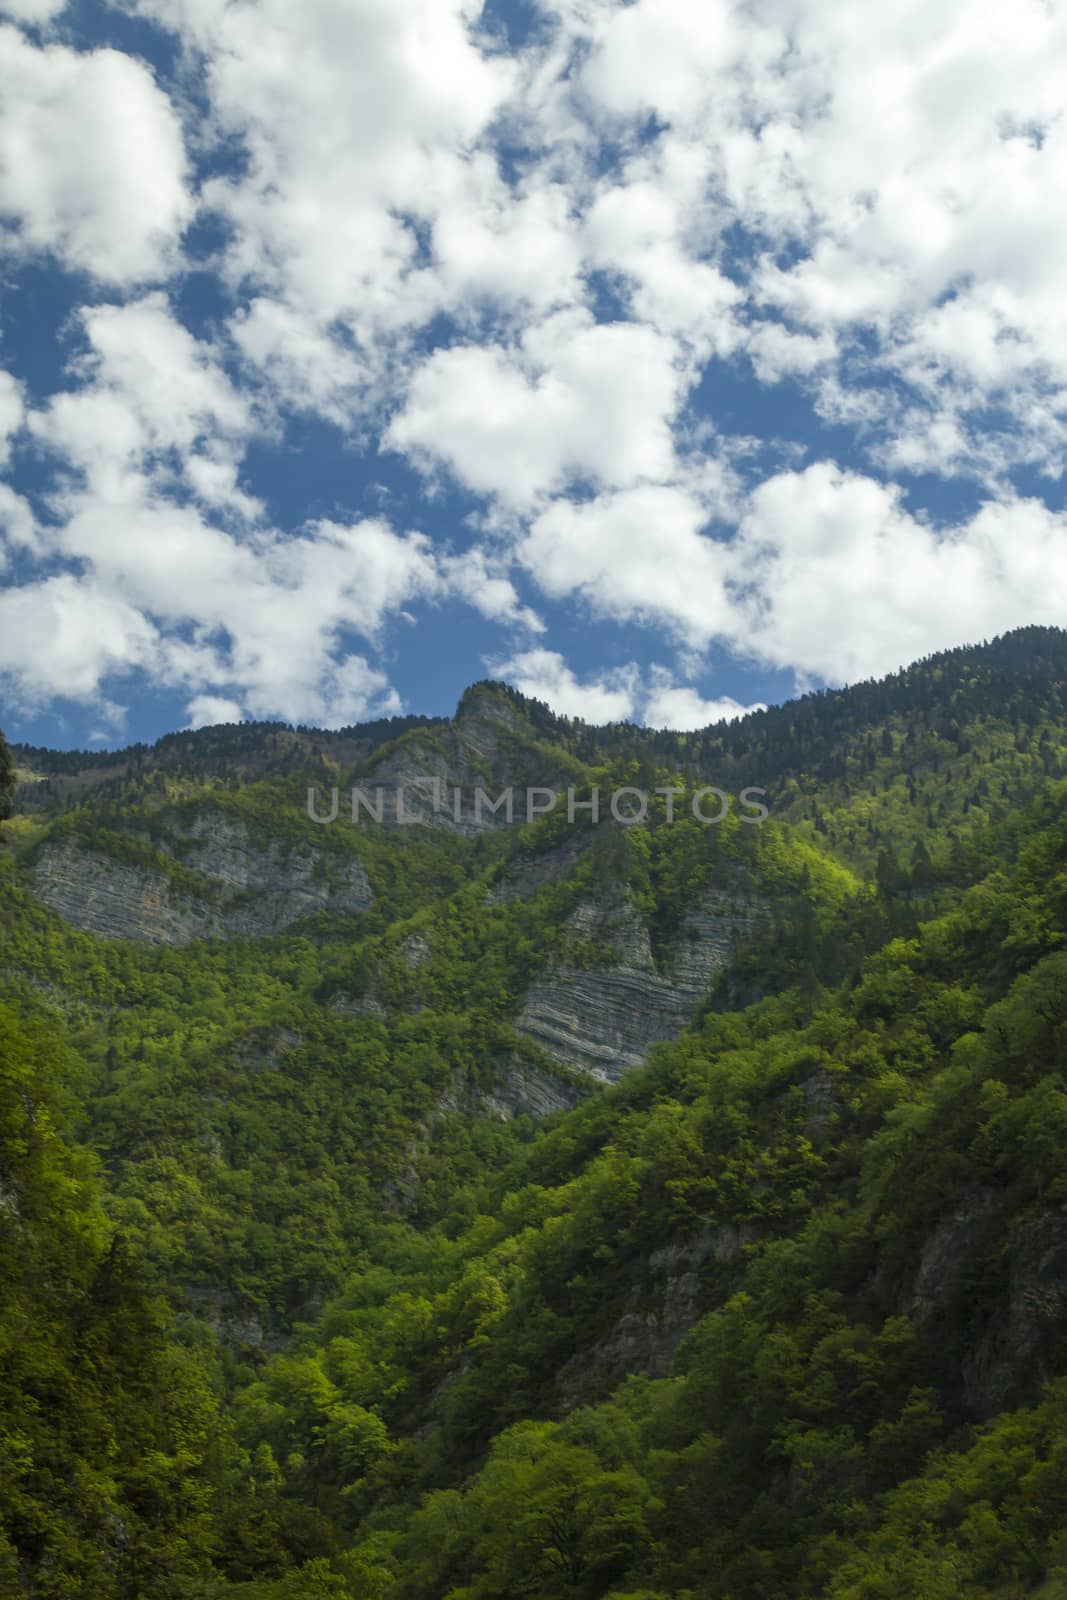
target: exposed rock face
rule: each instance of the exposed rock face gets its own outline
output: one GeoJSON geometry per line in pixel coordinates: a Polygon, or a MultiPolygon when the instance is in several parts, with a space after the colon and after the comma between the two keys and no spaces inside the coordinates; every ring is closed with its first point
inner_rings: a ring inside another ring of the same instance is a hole
{"type": "Polygon", "coordinates": [[[562,1409],[568,1410],[607,1394],[632,1373],[644,1373],[657,1378],[671,1375],[678,1349],[685,1336],[714,1301],[714,1267],[728,1264],[743,1248],[757,1241],[761,1234],[754,1223],[739,1223],[707,1228],[690,1237],[661,1247],[648,1255],[642,1280],[631,1290],[628,1307],[607,1335],[589,1350],[576,1353],[560,1370],[557,1379],[562,1409]]]}
{"type": "Polygon", "coordinates": [[[375,996],[371,994],[356,996],[337,994],[329,1002],[330,1009],[347,1015],[370,1017],[384,1021],[388,1015],[385,1005],[375,996]]]}
{"type": "Polygon", "coordinates": [[[183,944],[197,938],[266,937],[280,932],[305,915],[316,911],[359,912],[371,902],[371,891],[364,869],[354,860],[330,866],[331,878],[324,874],[320,857],[309,847],[255,842],[242,821],[211,811],[196,815],[187,825],[175,824],[171,834],[176,843],[161,841],[158,847],[204,879],[204,895],[176,889],[164,870],[133,864],[67,843],[43,846],[34,868],[35,889],[42,902],[77,928],[107,937],[123,937],[151,943],[183,944]]]}
{"type": "Polygon", "coordinates": [[[558,1111],[572,1109],[583,1097],[580,1087],[511,1055],[503,1066],[494,1088],[481,1098],[484,1110],[505,1120],[522,1115],[541,1117],[558,1111]]]}
{"type": "Polygon", "coordinates": [[[236,1060],[254,1073],[269,1069],[277,1070],[285,1058],[303,1045],[304,1037],[299,1033],[283,1026],[272,1027],[265,1036],[251,1035],[239,1041],[234,1047],[233,1053],[236,1060]]]}
{"type": "Polygon", "coordinates": [[[400,946],[400,958],[409,971],[418,972],[431,958],[431,947],[428,938],[420,933],[412,933],[403,940],[400,946]]]}
{"type": "Polygon", "coordinates": [[[901,1308],[912,1320],[921,1325],[963,1294],[975,1258],[987,1248],[1001,1229],[1003,1220],[1003,1199],[988,1189],[973,1188],[961,1193],[949,1212],[937,1224],[924,1242],[910,1294],[901,1308]]]}
{"type": "Polygon", "coordinates": [[[235,1293],[209,1286],[188,1283],[181,1285],[190,1312],[209,1326],[222,1343],[239,1348],[248,1347],[275,1354],[285,1348],[289,1341],[287,1335],[271,1329],[269,1320],[243,1307],[235,1293]]]}
{"type": "MultiPolygon", "coordinates": [[[[368,797],[372,810],[361,807],[361,818],[372,815],[384,825],[399,826],[414,822],[471,836],[509,825],[506,805],[494,812],[488,808],[508,789],[512,790],[512,820],[518,822],[526,819],[526,788],[562,788],[561,772],[544,770],[543,759],[528,750],[531,730],[520,712],[489,690],[477,689],[466,695],[453,723],[412,735],[371,765],[355,783],[368,797]],[[482,789],[488,801],[476,808],[475,791],[482,789]],[[404,789],[398,805],[397,789],[404,789]]],[[[339,796],[342,812],[347,818],[350,795],[339,796]]],[[[328,804],[327,797],[319,797],[319,809],[328,804]]]]}
{"type": "Polygon", "coordinates": [[[207,905],[172,897],[168,881],[164,875],[64,844],[43,848],[34,867],[35,890],[42,902],[76,928],[106,937],[120,937],[152,943],[183,944],[196,937],[214,937],[221,929],[216,911],[207,905]]]}
{"type": "Polygon", "coordinates": [[[438,1113],[443,1114],[494,1116],[504,1121],[523,1115],[542,1117],[557,1111],[571,1109],[585,1096],[582,1087],[524,1060],[517,1054],[511,1054],[501,1064],[496,1082],[490,1090],[473,1089],[455,1079],[438,1101],[438,1113]]]}
{"type": "Polygon", "coordinates": [[[1067,1207],[1047,1211],[1013,1224],[1003,1193],[974,1186],[961,1192],[924,1240],[912,1278],[886,1295],[887,1284],[876,1277],[875,1287],[891,1311],[904,1314],[936,1340],[940,1318],[953,1329],[968,1328],[965,1353],[954,1378],[963,1408],[978,1421],[1004,1410],[1036,1402],[1044,1385],[1062,1369],[1067,1358],[1067,1207]]]}
{"type": "Polygon", "coordinates": [[[799,1084],[805,1100],[805,1132],[816,1146],[822,1144],[828,1136],[834,1121],[840,1110],[840,1103],[835,1093],[833,1081],[829,1074],[819,1071],[799,1084]]]}
{"type": "Polygon", "coordinates": [[[486,899],[488,904],[501,904],[528,897],[546,884],[558,882],[567,877],[577,864],[589,842],[588,834],[576,829],[575,835],[537,857],[512,861],[498,882],[488,891],[486,899]]]}
{"type": "Polygon", "coordinates": [[[603,950],[605,964],[588,967],[563,964],[554,973],[529,985],[516,1029],[564,1065],[603,1082],[613,1082],[645,1058],[652,1044],[674,1037],[689,1023],[714,974],[729,963],[737,941],[752,934],[759,909],[752,899],[734,907],[738,895],[714,888],[703,895],[671,955],[669,979],[656,972],[648,931],[632,903],[618,898],[603,904],[586,902],[571,915],[567,932],[572,939],[603,950]]]}
{"type": "Polygon", "coordinates": [[[964,1389],[969,1408],[976,1417],[989,1418],[1004,1409],[1037,1401],[1043,1386],[1063,1371],[1067,1348],[1067,1209],[1042,1213],[1017,1229],[1011,1245],[1007,1297],[965,1358],[963,1366],[964,1389]]]}
{"type": "Polygon", "coordinates": [[[705,993],[714,977],[730,963],[739,944],[753,936],[764,904],[754,899],[739,882],[732,887],[709,887],[686,914],[685,925],[671,952],[670,967],[673,982],[678,991],[705,993]]]}

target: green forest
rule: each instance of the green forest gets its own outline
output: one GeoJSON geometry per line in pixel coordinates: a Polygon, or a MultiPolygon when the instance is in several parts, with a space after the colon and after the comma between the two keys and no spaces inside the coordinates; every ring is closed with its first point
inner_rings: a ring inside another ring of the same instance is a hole
{"type": "Polygon", "coordinates": [[[209,729],[106,755],[0,746],[0,1598],[65,1600],[1067,1600],[1067,632],[1033,628],[687,736],[568,720],[496,683],[474,685],[451,720],[408,718],[330,733],[273,723],[209,729]],[[771,816],[763,826],[705,825],[654,800],[647,826],[568,825],[565,814],[473,833],[441,826],[315,826],[304,807],[308,785],[344,787],[431,764],[459,781],[613,787],[761,786],[771,816]],[[698,907],[742,926],[682,1025],[607,1079],[553,1057],[528,1021],[532,995],[568,993],[632,960],[587,910],[606,907],[647,939],[646,992],[667,993],[698,907]],[[301,886],[307,914],[248,933],[276,884],[301,886]],[[73,882],[89,909],[83,927],[57,909],[73,882]],[[139,918],[151,938],[101,932],[105,919],[139,918]],[[506,1095],[548,1084],[543,1115],[506,1095]],[[237,883],[234,840],[264,876],[237,883]]]}

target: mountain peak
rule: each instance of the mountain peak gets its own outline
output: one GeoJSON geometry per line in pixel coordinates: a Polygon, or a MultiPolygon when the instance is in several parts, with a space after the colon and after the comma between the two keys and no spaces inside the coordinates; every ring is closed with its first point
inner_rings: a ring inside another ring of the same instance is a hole
{"type": "Polygon", "coordinates": [[[526,701],[522,695],[505,683],[494,680],[481,680],[466,689],[460,699],[453,720],[458,724],[471,719],[491,720],[513,727],[518,718],[526,718],[526,701]]]}

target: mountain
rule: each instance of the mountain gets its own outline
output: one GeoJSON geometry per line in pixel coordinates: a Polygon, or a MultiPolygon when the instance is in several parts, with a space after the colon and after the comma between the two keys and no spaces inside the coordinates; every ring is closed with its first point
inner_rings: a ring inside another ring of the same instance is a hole
{"type": "Polygon", "coordinates": [[[451,720],[414,718],[329,733],[267,724],[203,730],[105,756],[11,747],[18,781],[0,855],[0,1349],[0,1593],[50,1596],[510,1600],[512,1596],[866,1599],[1067,1594],[1067,804],[1067,632],[1031,629],[692,735],[580,724],[492,682],[471,687],[451,720]],[[512,792],[513,822],[475,801],[512,792]]]}

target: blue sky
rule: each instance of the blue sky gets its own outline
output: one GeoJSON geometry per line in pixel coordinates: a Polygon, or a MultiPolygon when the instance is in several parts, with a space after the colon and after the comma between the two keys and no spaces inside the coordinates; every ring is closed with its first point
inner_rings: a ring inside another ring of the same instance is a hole
{"type": "Polygon", "coordinates": [[[1067,21],[1041,0],[984,16],[963,2],[827,8],[811,0],[344,0],[10,1],[0,5],[0,248],[0,723],[12,738],[59,746],[114,745],[218,721],[269,717],[333,727],[393,712],[449,713],[470,681],[498,675],[570,714],[689,728],[815,687],[881,674],[921,655],[1033,622],[1067,624],[1067,519],[1062,474],[1067,398],[1067,311],[1059,283],[1067,250],[1067,21]]]}

